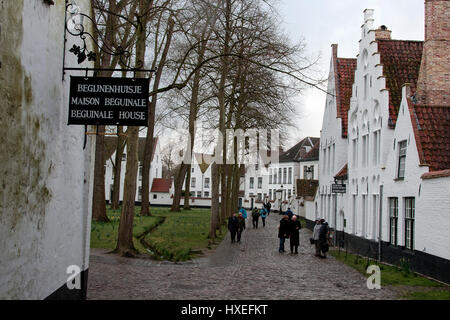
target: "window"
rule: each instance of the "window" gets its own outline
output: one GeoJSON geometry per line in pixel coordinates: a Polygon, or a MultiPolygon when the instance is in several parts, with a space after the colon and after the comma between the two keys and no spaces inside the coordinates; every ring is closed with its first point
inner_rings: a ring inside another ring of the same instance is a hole
{"type": "Polygon", "coordinates": [[[399,142],[399,150],[398,169],[398,178],[404,178],[405,171],[406,153],[407,146],[407,142],[406,140],[404,141],[399,142]]]}
{"type": "Polygon", "coordinates": [[[193,177],[191,179],[191,188],[195,188],[196,183],[196,179],[197,178],[193,177]]]}
{"type": "Polygon", "coordinates": [[[258,193],[257,196],[257,201],[262,201],[262,193],[258,193]]]}
{"type": "Polygon", "coordinates": [[[263,180],[262,177],[258,177],[258,189],[261,189],[262,188],[262,184],[263,180]]]}
{"type": "Polygon", "coordinates": [[[258,164],[255,164],[255,171],[258,171],[259,167],[258,164]]]}
{"type": "Polygon", "coordinates": [[[201,191],[197,191],[197,197],[200,198],[202,197],[202,192],[201,191]]]}
{"type": "Polygon", "coordinates": [[[272,184],[272,169],[270,169],[269,178],[269,184],[272,184]]]}
{"type": "Polygon", "coordinates": [[[124,152],[122,155],[122,161],[126,161],[126,155],[124,152]]]}
{"type": "Polygon", "coordinates": [[[398,242],[397,243],[398,235],[398,198],[389,198],[389,205],[390,225],[390,242],[391,244],[396,246],[398,242]]]}
{"type": "Polygon", "coordinates": [[[291,184],[292,184],[292,167],[288,168],[288,183],[291,184]]]}
{"type": "Polygon", "coordinates": [[[254,189],[254,177],[250,177],[250,189],[254,189]]]}
{"type": "Polygon", "coordinates": [[[153,199],[157,199],[157,194],[153,194],[153,199]]]}
{"type": "Polygon", "coordinates": [[[353,167],[356,168],[358,163],[358,140],[356,137],[354,140],[353,138],[352,152],[353,156],[352,161],[353,167]]]}
{"type": "Polygon", "coordinates": [[[192,166],[191,171],[193,174],[195,170],[194,171],[194,167],[193,168],[192,166]]]}
{"type": "Polygon", "coordinates": [[[288,192],[288,199],[292,198],[291,197],[291,189],[289,189],[288,192]]]}
{"type": "Polygon", "coordinates": [[[408,249],[413,250],[414,248],[414,230],[415,208],[415,198],[405,198],[405,247],[408,249]]]}
{"type": "Polygon", "coordinates": [[[379,165],[380,163],[380,146],[381,130],[378,130],[373,133],[373,165],[379,165]]]}
{"type": "Polygon", "coordinates": [[[277,171],[278,170],[274,169],[274,173],[273,184],[276,184],[277,182],[277,171]]]}
{"type": "Polygon", "coordinates": [[[138,172],[139,181],[143,180],[142,179],[142,167],[143,169],[142,165],[139,165],[139,174],[138,172]]]}
{"type": "Polygon", "coordinates": [[[204,181],[204,186],[205,188],[209,188],[210,186],[210,178],[205,178],[204,181]]]}
{"type": "Polygon", "coordinates": [[[303,169],[303,179],[306,179],[310,180],[314,179],[314,165],[310,165],[312,166],[304,166],[303,169]]]}
{"type": "Polygon", "coordinates": [[[190,191],[190,197],[195,197],[195,192],[194,191],[190,191]]]}
{"type": "Polygon", "coordinates": [[[327,171],[329,175],[331,173],[330,169],[331,169],[330,163],[331,165],[331,155],[330,146],[328,147],[327,156],[327,171]]]}
{"type": "Polygon", "coordinates": [[[331,171],[334,175],[335,171],[335,143],[333,143],[332,148],[332,154],[331,167],[331,171]]]}
{"type": "Polygon", "coordinates": [[[366,100],[368,96],[368,75],[365,75],[364,78],[364,93],[363,91],[364,97],[363,95],[364,99],[365,100],[366,100]]]}
{"type": "Polygon", "coordinates": [[[283,168],[283,184],[286,184],[287,182],[287,168],[283,168]]]}
{"type": "Polygon", "coordinates": [[[272,189],[269,189],[269,200],[273,200],[272,195],[272,189]]]}
{"type": "Polygon", "coordinates": [[[282,170],[280,167],[278,170],[278,184],[281,184],[282,182],[282,170]]]}
{"type": "Polygon", "coordinates": [[[142,187],[139,187],[138,190],[138,201],[141,201],[142,199],[142,187]]]}
{"type": "Polygon", "coordinates": [[[367,195],[362,195],[362,232],[362,236],[365,237],[366,235],[366,219],[368,206],[367,195]]]}
{"type": "Polygon", "coordinates": [[[204,197],[207,198],[209,197],[209,191],[205,191],[204,193],[204,197]]]}
{"type": "Polygon", "coordinates": [[[364,168],[368,167],[369,148],[369,135],[367,134],[362,137],[362,159],[362,167],[364,168]]]}

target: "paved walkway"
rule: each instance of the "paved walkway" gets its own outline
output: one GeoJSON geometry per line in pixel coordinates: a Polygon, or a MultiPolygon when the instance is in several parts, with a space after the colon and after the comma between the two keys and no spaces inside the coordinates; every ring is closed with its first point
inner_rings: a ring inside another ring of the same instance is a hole
{"type": "MultiPolygon", "coordinates": [[[[389,299],[395,298],[396,293],[387,288],[376,290],[369,290],[366,286],[366,279],[355,270],[337,261],[332,257],[321,259],[314,256],[314,248],[309,243],[311,232],[306,229],[301,229],[301,243],[298,256],[287,253],[279,254],[278,249],[277,227],[280,216],[273,213],[268,218],[265,228],[252,229],[248,227],[243,234],[241,244],[230,244],[229,233],[216,251],[208,256],[180,264],[155,261],[148,259],[129,259],[107,254],[105,250],[93,249],[91,253],[89,276],[88,299],[218,299],[222,300],[243,299],[389,299]]],[[[286,240],[286,251],[289,252],[289,241],[286,240]]]]}

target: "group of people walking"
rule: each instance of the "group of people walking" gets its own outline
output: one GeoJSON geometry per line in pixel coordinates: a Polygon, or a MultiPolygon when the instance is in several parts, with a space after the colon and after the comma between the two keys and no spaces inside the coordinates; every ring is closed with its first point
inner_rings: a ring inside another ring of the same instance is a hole
{"type": "MultiPolygon", "coordinates": [[[[286,239],[289,239],[290,249],[290,254],[298,254],[298,248],[300,244],[300,231],[302,227],[299,218],[288,208],[287,212],[281,213],[283,216],[278,227],[279,249],[280,254],[285,252],[285,243],[286,239]]],[[[322,258],[326,258],[329,247],[329,230],[328,223],[323,219],[316,219],[315,224],[310,242],[315,245],[315,255],[322,258]]],[[[231,243],[240,243],[242,233],[246,227],[246,220],[248,216],[247,212],[242,206],[239,210],[238,214],[234,213],[228,220],[228,226],[231,236],[231,243]]],[[[258,223],[260,216],[263,223],[264,228],[266,224],[266,219],[270,212],[270,206],[268,209],[265,203],[261,209],[254,207],[251,213],[252,225],[254,229],[258,229],[258,223]]]]}
{"type": "MultiPolygon", "coordinates": [[[[247,211],[242,207],[240,206],[238,214],[234,213],[228,220],[228,228],[230,232],[231,238],[231,244],[236,242],[240,244],[241,234],[245,230],[246,226],[245,220],[246,221],[248,217],[247,211]]],[[[266,219],[270,212],[271,206],[270,202],[265,203],[261,209],[259,209],[256,207],[253,208],[251,213],[252,225],[254,229],[258,228],[260,216],[262,221],[264,228],[266,224],[266,219]]]]}

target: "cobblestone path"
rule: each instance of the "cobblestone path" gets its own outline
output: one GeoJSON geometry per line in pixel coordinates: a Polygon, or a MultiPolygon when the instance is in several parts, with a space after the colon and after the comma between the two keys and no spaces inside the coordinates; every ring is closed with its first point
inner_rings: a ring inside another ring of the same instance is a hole
{"type": "Polygon", "coordinates": [[[301,242],[298,255],[289,254],[289,240],[286,241],[286,253],[282,254],[278,252],[277,226],[280,216],[273,213],[268,218],[265,228],[252,229],[248,227],[244,232],[240,244],[231,244],[229,234],[215,251],[208,256],[184,263],[178,264],[147,259],[128,259],[109,254],[104,250],[92,249],[89,270],[88,299],[208,299],[230,300],[235,299],[366,299],[395,299],[395,292],[386,287],[379,290],[369,290],[366,286],[366,280],[361,274],[331,257],[323,259],[314,256],[314,248],[309,243],[311,232],[305,228],[301,230],[301,242]]]}

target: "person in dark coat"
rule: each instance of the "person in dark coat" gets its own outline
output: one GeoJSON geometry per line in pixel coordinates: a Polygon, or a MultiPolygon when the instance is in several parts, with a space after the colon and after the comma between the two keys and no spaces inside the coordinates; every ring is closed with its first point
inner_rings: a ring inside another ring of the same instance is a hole
{"type": "Polygon", "coordinates": [[[319,232],[319,246],[320,250],[319,253],[319,257],[324,258],[326,258],[326,254],[328,250],[328,240],[329,230],[328,223],[323,219],[321,219],[321,226],[319,232]]]}
{"type": "Polygon", "coordinates": [[[239,223],[238,219],[235,213],[233,213],[233,214],[228,220],[228,228],[230,232],[231,236],[231,243],[234,243],[237,231],[238,231],[239,223]]]}
{"type": "Polygon", "coordinates": [[[284,215],[280,222],[278,229],[278,238],[280,239],[279,250],[280,253],[285,252],[284,244],[286,238],[289,238],[289,217],[286,215],[284,215]]]}
{"type": "Polygon", "coordinates": [[[260,213],[259,215],[259,210],[255,207],[252,212],[252,218],[253,228],[258,228],[258,224],[260,213]]]}
{"type": "Polygon", "coordinates": [[[245,228],[245,220],[242,213],[239,213],[238,220],[237,238],[237,242],[240,243],[241,237],[241,235],[245,228]]]}
{"type": "Polygon", "coordinates": [[[295,254],[298,254],[299,238],[299,232],[301,228],[301,224],[296,215],[293,215],[290,222],[290,248],[291,254],[294,254],[294,247],[295,249],[295,254]]]}
{"type": "Polygon", "coordinates": [[[266,205],[265,203],[266,212],[267,210],[267,215],[271,214],[270,213],[271,208],[271,204],[270,201],[267,201],[266,205]]]}

